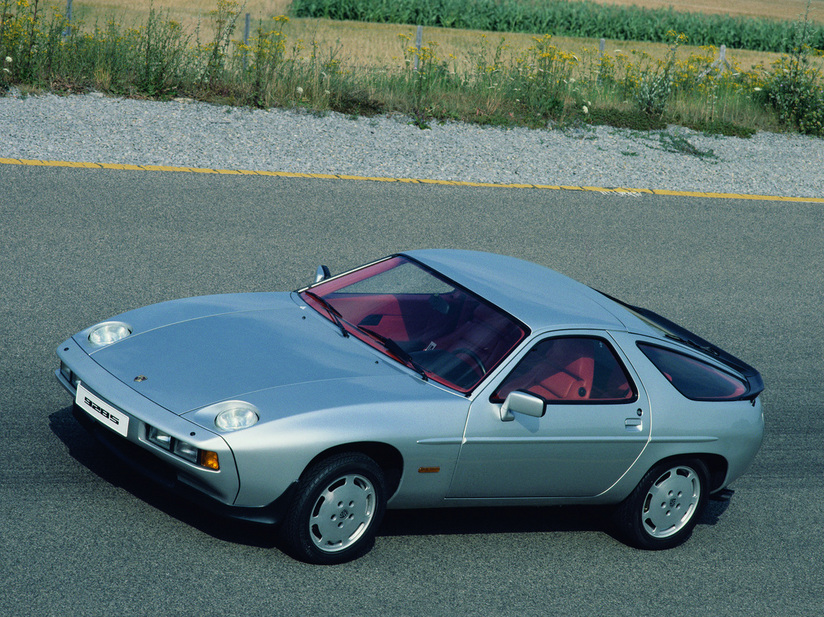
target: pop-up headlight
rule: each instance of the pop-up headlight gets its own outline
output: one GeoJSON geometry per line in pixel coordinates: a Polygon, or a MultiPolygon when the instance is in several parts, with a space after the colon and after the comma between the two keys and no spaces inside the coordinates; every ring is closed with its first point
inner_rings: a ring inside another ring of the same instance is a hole
{"type": "Polygon", "coordinates": [[[220,429],[224,431],[234,431],[252,426],[259,421],[259,415],[255,407],[248,403],[241,401],[227,401],[217,405],[222,408],[215,417],[215,425],[220,429]]]}
{"type": "Polygon", "coordinates": [[[112,321],[114,322],[104,322],[93,327],[88,335],[88,339],[91,344],[95,346],[102,346],[112,344],[129,336],[132,332],[131,327],[127,324],[120,322],[112,321]]]}

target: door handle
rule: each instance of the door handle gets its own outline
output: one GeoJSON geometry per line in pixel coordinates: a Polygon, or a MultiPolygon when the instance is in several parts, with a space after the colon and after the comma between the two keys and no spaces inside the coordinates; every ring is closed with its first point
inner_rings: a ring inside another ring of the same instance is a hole
{"type": "Polygon", "coordinates": [[[628,430],[641,431],[643,427],[643,423],[641,418],[625,418],[625,428],[628,430]]]}

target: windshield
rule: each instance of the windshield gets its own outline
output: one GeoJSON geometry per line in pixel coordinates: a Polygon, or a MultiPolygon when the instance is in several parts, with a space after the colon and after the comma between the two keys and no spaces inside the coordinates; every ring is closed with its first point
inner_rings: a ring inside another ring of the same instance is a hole
{"type": "Polygon", "coordinates": [[[521,342],[528,332],[525,326],[506,313],[448,279],[404,256],[395,256],[315,285],[300,293],[305,302],[347,332],[425,376],[464,393],[469,392],[521,342]]]}

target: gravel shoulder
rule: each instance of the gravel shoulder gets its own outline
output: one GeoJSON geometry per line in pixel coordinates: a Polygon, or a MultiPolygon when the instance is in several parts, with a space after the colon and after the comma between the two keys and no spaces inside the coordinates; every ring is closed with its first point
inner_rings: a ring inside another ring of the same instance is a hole
{"type": "Polygon", "coordinates": [[[354,118],[334,113],[318,115],[298,110],[254,110],[220,106],[183,100],[164,102],[109,98],[96,93],[64,97],[50,94],[24,97],[14,92],[0,99],[0,158],[346,175],[457,181],[729,193],[790,197],[824,198],[824,139],[787,134],[760,133],[750,139],[710,136],[675,126],[660,132],[643,133],[608,127],[590,127],[562,130],[503,129],[455,123],[431,123],[431,128],[423,131],[401,116],[354,118]]]}

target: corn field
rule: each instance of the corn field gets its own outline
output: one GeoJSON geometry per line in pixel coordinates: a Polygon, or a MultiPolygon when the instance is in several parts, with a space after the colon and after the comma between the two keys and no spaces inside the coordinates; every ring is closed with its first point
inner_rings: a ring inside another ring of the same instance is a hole
{"type": "MultiPolygon", "coordinates": [[[[542,0],[292,0],[292,12],[297,17],[307,17],[481,30],[495,32],[524,32],[538,34],[550,33],[557,36],[600,38],[628,41],[665,42],[667,31],[674,30],[685,35],[692,45],[725,45],[730,48],[786,53],[792,53],[794,46],[796,22],[682,12],[671,9],[646,9],[634,6],[601,5],[590,1],[542,0]]],[[[807,45],[816,49],[824,49],[824,27],[815,24],[808,33],[807,45]]]]}

